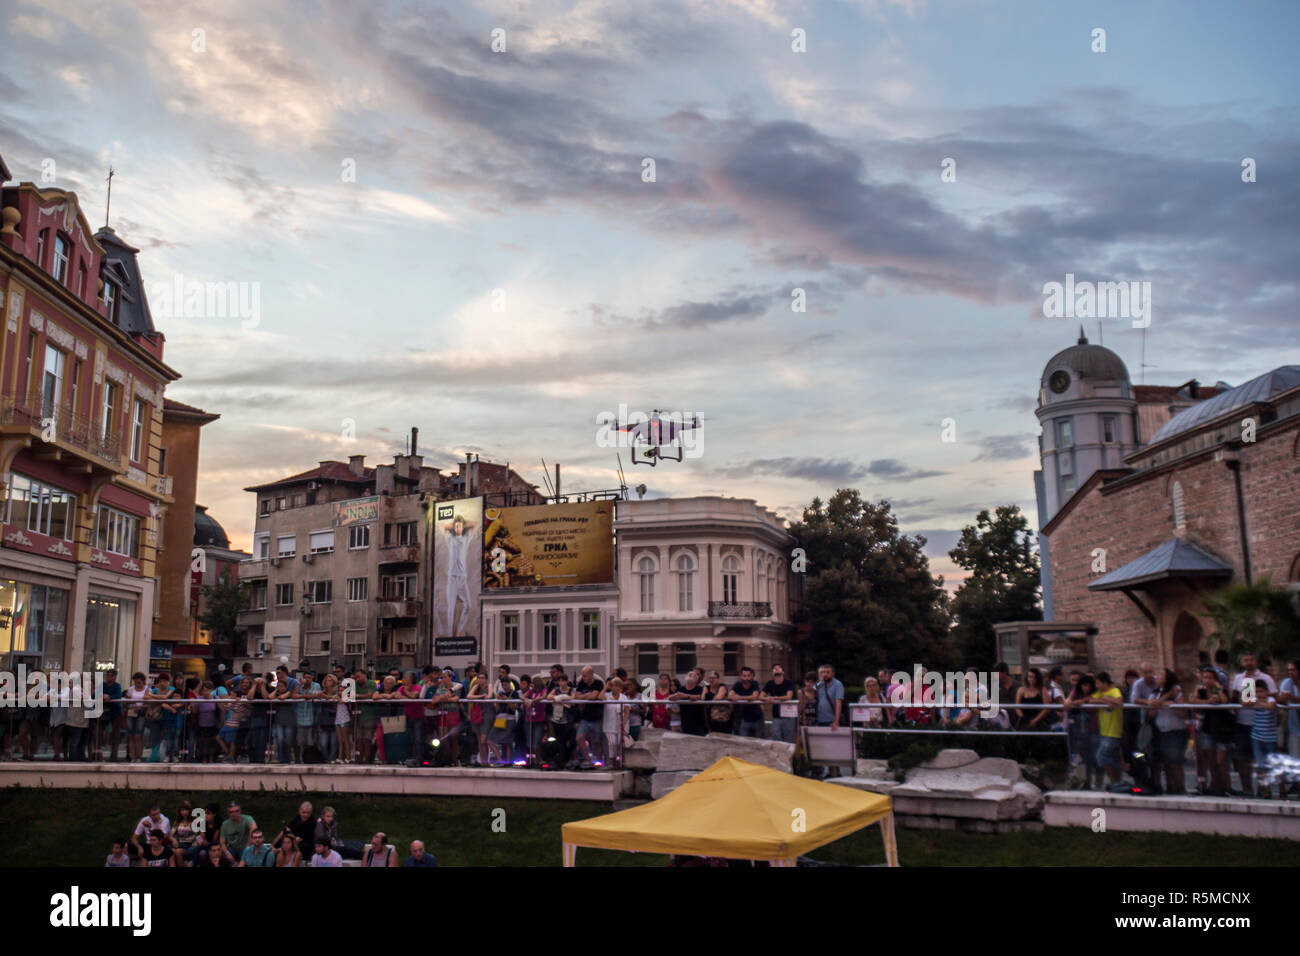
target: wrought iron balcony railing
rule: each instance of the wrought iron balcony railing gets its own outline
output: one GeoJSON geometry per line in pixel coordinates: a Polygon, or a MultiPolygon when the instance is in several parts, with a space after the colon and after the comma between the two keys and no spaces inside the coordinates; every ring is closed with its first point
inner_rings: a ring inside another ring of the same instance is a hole
{"type": "Polygon", "coordinates": [[[45,440],[53,439],[72,447],[108,465],[120,466],[121,436],[115,432],[103,432],[99,422],[87,416],[76,413],[70,403],[53,403],[40,395],[26,397],[9,392],[0,397],[0,424],[23,427],[45,440]]]}
{"type": "Polygon", "coordinates": [[[736,619],[758,619],[770,617],[772,613],[770,602],[711,602],[709,604],[709,616],[713,618],[736,619]]]}

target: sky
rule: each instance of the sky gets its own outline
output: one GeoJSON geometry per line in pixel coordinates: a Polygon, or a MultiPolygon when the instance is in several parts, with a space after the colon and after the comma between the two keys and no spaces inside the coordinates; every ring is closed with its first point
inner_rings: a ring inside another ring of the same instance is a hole
{"type": "Polygon", "coordinates": [[[106,169],[114,167],[111,226],[136,247],[168,363],[183,375],[166,394],[222,416],[203,430],[198,496],[239,547],[249,547],[256,503],[242,488],[355,454],[389,462],[416,425],[426,462],[449,469],[471,451],[542,482],[542,462],[563,464],[565,491],[616,487],[616,450],[599,444],[601,414],[660,409],[704,418],[697,458],[623,471],[650,496],[716,494],[753,499],[788,518],[842,486],[891,501],[903,531],[926,535],[933,571],[957,579],[946,553],[980,509],[1018,503],[1034,522],[1035,402],[1045,362],[1078,338],[1078,320],[1043,317],[1045,282],[1151,281],[1153,309],[1145,337],[1127,317],[1087,320],[1085,332],[1123,357],[1135,383],[1240,382],[1300,358],[1297,105],[1300,4],[931,0],[588,0],[472,3],[231,0],[218,4],[0,0],[0,151],[16,177],[76,190],[91,222],[103,222],[106,169]],[[181,282],[236,283],[250,308],[239,314],[190,314],[153,292],[181,282]],[[1243,182],[1243,159],[1254,159],[1255,182],[1243,182]]]}

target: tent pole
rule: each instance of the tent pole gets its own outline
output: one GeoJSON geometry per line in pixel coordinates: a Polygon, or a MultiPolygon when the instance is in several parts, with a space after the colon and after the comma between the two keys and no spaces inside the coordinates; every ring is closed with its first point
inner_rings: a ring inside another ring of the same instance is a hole
{"type": "Polygon", "coordinates": [[[892,811],[881,819],[882,832],[886,858],[887,867],[895,867],[899,866],[894,824],[894,816],[892,811]]]}

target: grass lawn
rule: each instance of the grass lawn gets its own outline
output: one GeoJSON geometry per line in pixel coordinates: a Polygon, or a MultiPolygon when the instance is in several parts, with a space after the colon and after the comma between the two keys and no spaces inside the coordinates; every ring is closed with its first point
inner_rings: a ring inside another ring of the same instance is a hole
{"type": "MultiPolygon", "coordinates": [[[[559,866],[561,858],[560,824],[609,812],[607,803],[510,799],[347,795],[309,796],[317,814],[327,803],[336,809],[343,838],[364,841],[381,829],[404,856],[411,840],[422,838],[442,866],[559,866]],[[492,832],[493,810],[505,809],[505,833],[492,832]]],[[[993,835],[899,828],[897,836],[903,866],[1233,866],[1293,865],[1299,854],[1292,841],[1152,833],[1094,833],[1085,827],[993,835]]],[[[224,804],[231,794],[136,790],[35,789],[12,787],[0,791],[0,821],[4,822],[5,839],[0,842],[0,866],[73,865],[101,867],[115,837],[125,837],[154,802],[173,820],[182,797],[197,805],[224,804]]],[[[813,852],[813,858],[838,863],[884,863],[879,827],[871,827],[813,852]]],[[[243,807],[265,830],[276,831],[297,811],[300,795],[250,792],[240,796],[243,807]]],[[[582,849],[578,854],[579,866],[664,866],[667,857],[582,849]]]]}

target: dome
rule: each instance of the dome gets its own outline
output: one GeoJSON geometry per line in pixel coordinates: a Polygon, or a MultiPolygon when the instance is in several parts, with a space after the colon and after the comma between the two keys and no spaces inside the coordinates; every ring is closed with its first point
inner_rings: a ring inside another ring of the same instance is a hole
{"type": "Polygon", "coordinates": [[[1042,381],[1047,384],[1051,372],[1062,368],[1074,372],[1079,378],[1094,380],[1112,380],[1129,381],[1128,371],[1122,359],[1114,352],[1102,346],[1089,344],[1081,328],[1078,343],[1063,350],[1052,357],[1046,365],[1042,381]]]}
{"type": "Polygon", "coordinates": [[[195,546],[229,549],[229,539],[221,526],[211,517],[207,515],[205,506],[195,506],[195,532],[193,542],[195,546]]]}

